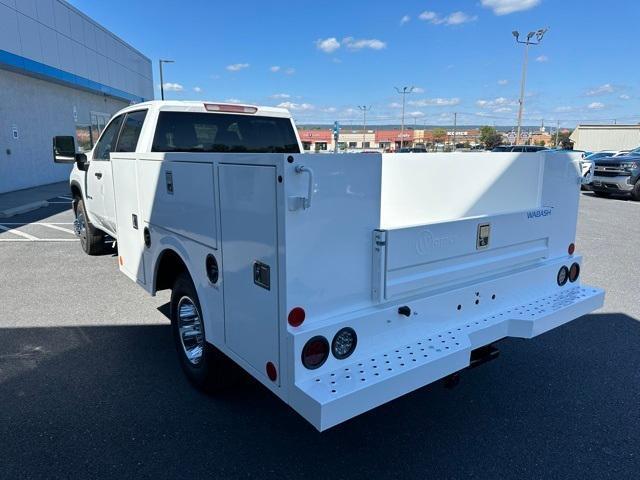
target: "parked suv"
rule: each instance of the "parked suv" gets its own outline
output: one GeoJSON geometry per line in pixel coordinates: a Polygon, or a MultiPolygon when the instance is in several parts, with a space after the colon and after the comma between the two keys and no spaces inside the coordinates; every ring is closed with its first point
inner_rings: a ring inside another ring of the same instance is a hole
{"type": "Polygon", "coordinates": [[[630,194],[634,200],[640,200],[640,147],[630,151],[627,155],[621,156],[604,158],[595,160],[595,169],[592,183],[590,185],[596,196],[607,197],[613,194],[630,194]]]}
{"type": "Polygon", "coordinates": [[[495,147],[490,151],[495,152],[536,152],[544,150],[548,150],[548,148],[542,146],[530,145],[505,145],[495,147]]]}

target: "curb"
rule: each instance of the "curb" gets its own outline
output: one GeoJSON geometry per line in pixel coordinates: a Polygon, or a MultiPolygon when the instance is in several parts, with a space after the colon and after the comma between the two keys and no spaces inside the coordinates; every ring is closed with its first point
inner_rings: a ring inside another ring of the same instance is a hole
{"type": "Polygon", "coordinates": [[[0,218],[9,218],[16,215],[32,211],[49,205],[49,202],[45,200],[41,201],[38,201],[22,205],[5,210],[0,212],[0,218]]]}

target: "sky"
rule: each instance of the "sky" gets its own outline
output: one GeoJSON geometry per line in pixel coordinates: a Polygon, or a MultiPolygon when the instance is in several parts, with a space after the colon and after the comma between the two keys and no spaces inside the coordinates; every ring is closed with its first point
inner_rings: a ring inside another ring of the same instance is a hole
{"type": "Polygon", "coordinates": [[[516,123],[524,47],[516,43],[511,31],[521,31],[521,39],[530,31],[549,27],[540,45],[530,46],[523,124],[571,127],[579,123],[640,123],[640,76],[637,54],[640,2],[629,0],[449,0],[420,1],[408,0],[293,1],[289,0],[184,0],[180,2],[172,0],[69,0],[75,6],[153,60],[156,98],[160,98],[157,59],[175,60],[164,68],[165,96],[172,99],[223,101],[288,107],[298,123],[333,123],[360,125],[364,116],[358,106],[368,106],[367,124],[400,123],[402,98],[393,87],[414,86],[413,92],[406,96],[406,124],[451,125],[456,111],[458,124],[510,126],[516,123]]]}

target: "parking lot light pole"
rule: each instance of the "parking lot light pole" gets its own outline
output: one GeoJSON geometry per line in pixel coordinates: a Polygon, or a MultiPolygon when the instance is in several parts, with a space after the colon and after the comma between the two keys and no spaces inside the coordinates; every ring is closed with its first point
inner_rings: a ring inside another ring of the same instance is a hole
{"type": "Polygon", "coordinates": [[[160,79],[161,95],[161,99],[164,100],[164,90],[163,71],[163,64],[166,63],[174,63],[174,61],[173,60],[163,59],[159,59],[159,69],[160,79]]]}
{"type": "Polygon", "coordinates": [[[526,40],[519,40],[519,31],[513,31],[512,34],[514,36],[517,43],[525,45],[520,94],[516,137],[515,144],[518,145],[520,139],[524,99],[525,88],[528,57],[528,50],[530,45],[536,45],[540,44],[542,39],[548,28],[535,30],[527,34],[526,40]],[[536,41],[531,40],[535,37],[536,41]]]}
{"type": "Polygon", "coordinates": [[[413,86],[409,87],[405,86],[401,89],[397,87],[394,87],[398,93],[402,95],[402,108],[401,131],[401,149],[404,145],[404,129],[405,107],[405,101],[406,95],[412,93],[415,87],[413,86]]]}
{"type": "Polygon", "coordinates": [[[362,105],[363,106],[358,105],[358,109],[362,111],[363,113],[363,133],[362,148],[364,148],[364,145],[366,137],[366,115],[367,111],[371,110],[371,106],[366,107],[368,106],[362,105]]]}

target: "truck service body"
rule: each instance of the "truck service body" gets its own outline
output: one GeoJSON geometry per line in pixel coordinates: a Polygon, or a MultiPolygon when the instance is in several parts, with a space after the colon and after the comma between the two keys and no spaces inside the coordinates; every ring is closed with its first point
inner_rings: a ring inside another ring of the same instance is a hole
{"type": "Polygon", "coordinates": [[[152,295],[164,288],[172,288],[172,323],[178,354],[189,378],[201,387],[204,376],[198,372],[230,358],[322,431],[415,389],[464,369],[483,348],[505,337],[531,338],[601,307],[604,291],[580,284],[581,258],[574,250],[581,173],[579,156],[564,152],[513,153],[303,154],[290,114],[282,109],[194,102],[149,102],[125,108],[112,122],[135,123],[140,133],[134,139],[121,125],[106,156],[101,142],[109,132],[108,126],[86,162],[82,157],[71,175],[72,190],[85,231],[98,237],[104,232],[116,238],[120,270],[152,295]],[[230,119],[212,127],[195,114],[230,119]]]}

